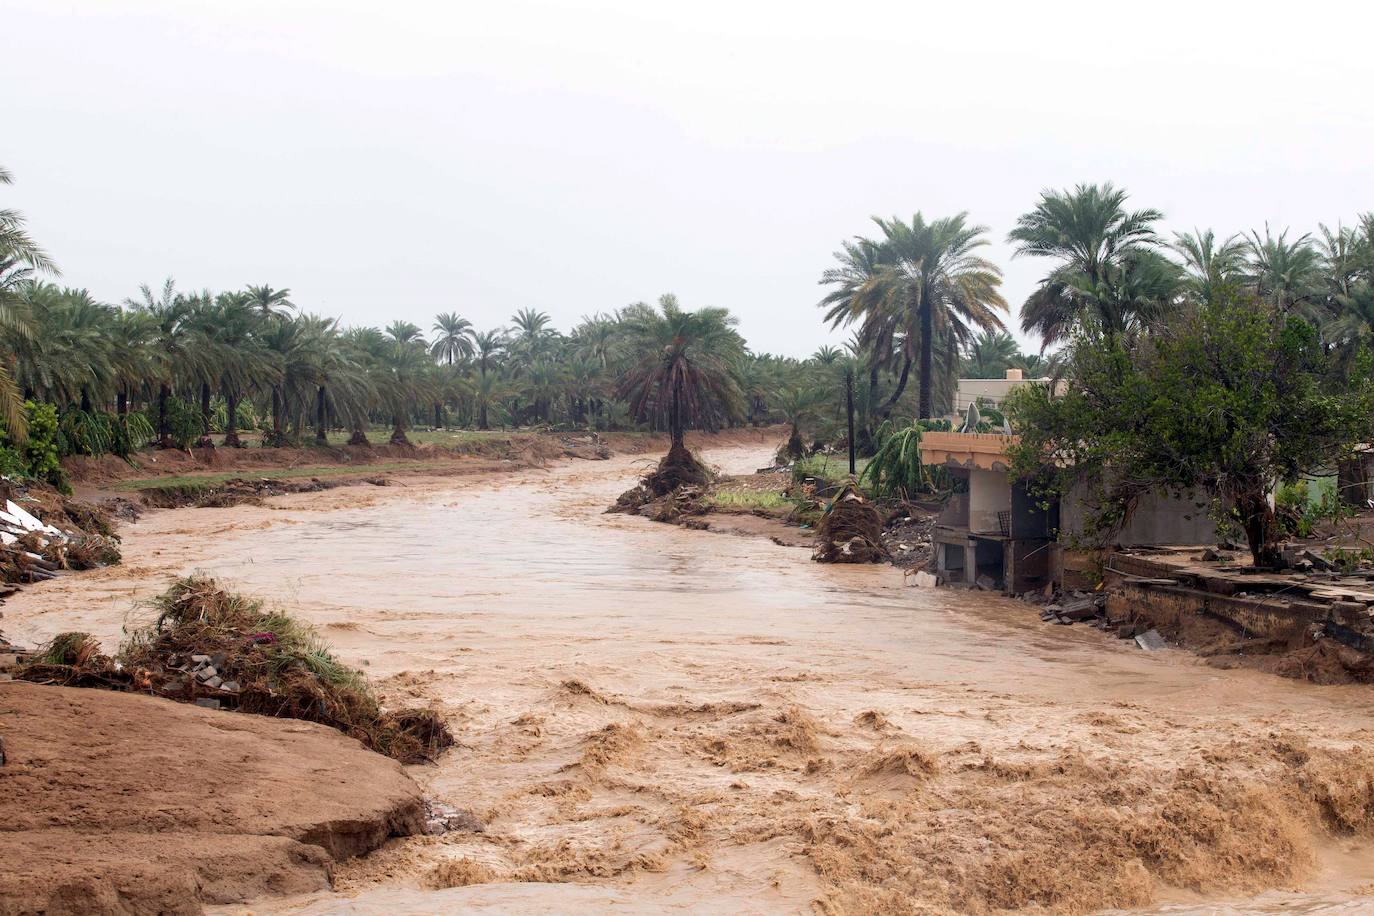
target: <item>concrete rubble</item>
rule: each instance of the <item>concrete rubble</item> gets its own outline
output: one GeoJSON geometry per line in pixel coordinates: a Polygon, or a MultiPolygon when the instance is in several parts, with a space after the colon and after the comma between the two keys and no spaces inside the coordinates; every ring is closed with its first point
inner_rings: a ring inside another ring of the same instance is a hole
{"type": "Polygon", "coordinates": [[[457,809],[437,801],[427,800],[424,832],[428,835],[441,835],[454,832],[485,833],[486,825],[471,811],[457,809]]]}

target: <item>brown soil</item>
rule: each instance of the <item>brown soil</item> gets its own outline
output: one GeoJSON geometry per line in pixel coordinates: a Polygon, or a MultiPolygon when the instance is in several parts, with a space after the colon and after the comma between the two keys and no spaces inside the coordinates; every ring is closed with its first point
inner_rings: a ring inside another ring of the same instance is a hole
{"type": "Polygon", "coordinates": [[[417,785],[397,765],[324,726],[212,711],[129,694],[13,683],[0,684],[0,734],[7,756],[0,777],[0,914],[126,912],[196,913],[205,904],[238,902],[265,894],[302,893],[327,887],[334,862],[371,851],[389,838],[421,831],[424,811],[417,785]]]}

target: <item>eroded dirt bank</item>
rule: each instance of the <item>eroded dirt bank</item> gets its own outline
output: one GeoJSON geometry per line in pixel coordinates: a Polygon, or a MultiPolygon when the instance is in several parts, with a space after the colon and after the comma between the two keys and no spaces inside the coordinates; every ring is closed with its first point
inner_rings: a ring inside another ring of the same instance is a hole
{"type": "MultiPolygon", "coordinates": [[[[486,830],[400,840],[337,869],[337,892],[255,905],[254,912],[305,906],[307,912],[422,912],[444,907],[511,909],[690,908],[695,911],[982,912],[1036,906],[1071,912],[1233,898],[1279,887],[1276,906],[1360,907],[1356,892],[1374,889],[1374,724],[1368,687],[1319,688],[1247,671],[1215,671],[1182,652],[1140,653],[1092,629],[1045,627],[1023,605],[984,594],[904,588],[898,569],[816,566],[805,549],[601,514],[649,459],[618,458],[493,477],[407,480],[405,487],[341,489],[276,498],[264,505],[154,513],[125,530],[126,565],[29,589],[6,605],[6,632],[29,641],[74,628],[114,641],[133,598],[162,589],[168,576],[200,568],[282,599],[324,630],[348,662],[365,665],[395,700],[428,699],[443,705],[460,743],[435,767],[412,770],[438,799],[478,815],[486,830]]],[[[766,447],[719,448],[707,456],[735,473],[764,464],[766,447]]]]}
{"type": "Polygon", "coordinates": [[[0,769],[0,914],[137,912],[196,913],[204,903],[230,903],[269,894],[299,893],[325,889],[335,861],[372,851],[392,835],[422,831],[424,814],[418,788],[393,761],[367,751],[330,728],[307,723],[214,712],[144,696],[12,682],[0,684],[0,735],[7,759],[0,769]]]}

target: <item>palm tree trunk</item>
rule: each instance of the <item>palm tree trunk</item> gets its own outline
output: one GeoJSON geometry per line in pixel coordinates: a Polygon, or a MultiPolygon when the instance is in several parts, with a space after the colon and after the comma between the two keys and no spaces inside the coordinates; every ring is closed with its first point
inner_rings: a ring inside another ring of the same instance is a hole
{"type": "MultiPolygon", "coordinates": [[[[921,327],[919,381],[920,386],[918,408],[919,419],[931,419],[933,412],[933,369],[934,321],[933,308],[928,304],[922,310],[920,319],[921,327]]],[[[909,360],[903,370],[903,386],[910,366],[909,360]]]]}
{"type": "MultiPolygon", "coordinates": [[[[908,357],[903,360],[903,365],[895,391],[884,404],[878,415],[879,420],[886,419],[890,414],[903,393],[907,385],[912,364],[912,360],[908,357]]],[[[930,387],[923,384],[921,388],[921,396],[924,402],[930,387]]]]}
{"type": "Polygon", "coordinates": [[[117,392],[117,415],[121,417],[125,416],[128,411],[128,400],[126,388],[122,387],[117,392]]]}
{"type": "Polygon", "coordinates": [[[479,429],[484,430],[489,430],[488,411],[488,404],[484,401],[479,404],[479,429]]]}
{"type": "Polygon", "coordinates": [[[409,445],[411,444],[406,435],[404,424],[403,416],[399,411],[393,414],[393,430],[390,439],[390,443],[394,445],[409,445]]]}
{"type": "Polygon", "coordinates": [[[675,381],[673,389],[672,405],[670,417],[670,434],[672,451],[684,446],[684,433],[681,414],[681,381],[675,381]]]}
{"type": "Polygon", "coordinates": [[[226,404],[226,413],[225,436],[223,441],[224,447],[236,448],[241,445],[237,430],[237,408],[239,400],[235,392],[230,388],[226,387],[224,393],[226,404]]]}
{"type": "Polygon", "coordinates": [[[318,445],[327,445],[326,420],[327,416],[326,401],[326,389],[323,385],[317,388],[316,411],[316,427],[315,440],[318,445]]]}
{"type": "Polygon", "coordinates": [[[370,446],[370,442],[366,434],[362,420],[355,417],[352,422],[352,434],[348,443],[351,446],[370,446]]]}
{"type": "Polygon", "coordinates": [[[171,395],[170,386],[164,382],[159,385],[158,402],[158,425],[159,447],[166,449],[172,447],[168,413],[168,401],[171,395]]]}
{"type": "Polygon", "coordinates": [[[442,404],[436,402],[434,405],[434,425],[436,430],[443,429],[443,409],[442,404]]]}
{"type": "Polygon", "coordinates": [[[210,385],[206,382],[202,382],[200,396],[200,402],[202,421],[202,432],[205,442],[202,444],[209,444],[209,437],[211,433],[211,390],[210,385]]]}
{"type": "Polygon", "coordinates": [[[270,444],[275,447],[280,447],[285,444],[282,413],[283,399],[278,385],[273,385],[271,391],[272,423],[272,440],[270,444]]]}

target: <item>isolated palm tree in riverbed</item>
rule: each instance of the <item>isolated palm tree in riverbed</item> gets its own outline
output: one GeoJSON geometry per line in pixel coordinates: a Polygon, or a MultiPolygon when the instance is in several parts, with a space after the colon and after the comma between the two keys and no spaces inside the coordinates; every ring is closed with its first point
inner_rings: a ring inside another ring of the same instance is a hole
{"type": "Polygon", "coordinates": [[[648,308],[636,309],[626,329],[641,357],[624,375],[618,394],[628,401],[632,414],[656,429],[668,428],[671,439],[670,449],[658,473],[670,467],[701,468],[685,447],[684,436],[688,425],[713,431],[744,412],[737,367],[745,353],[744,340],[734,328],[736,321],[726,309],[709,307],[690,312],[681,308],[673,295],[663,295],[658,312],[648,308]]]}

